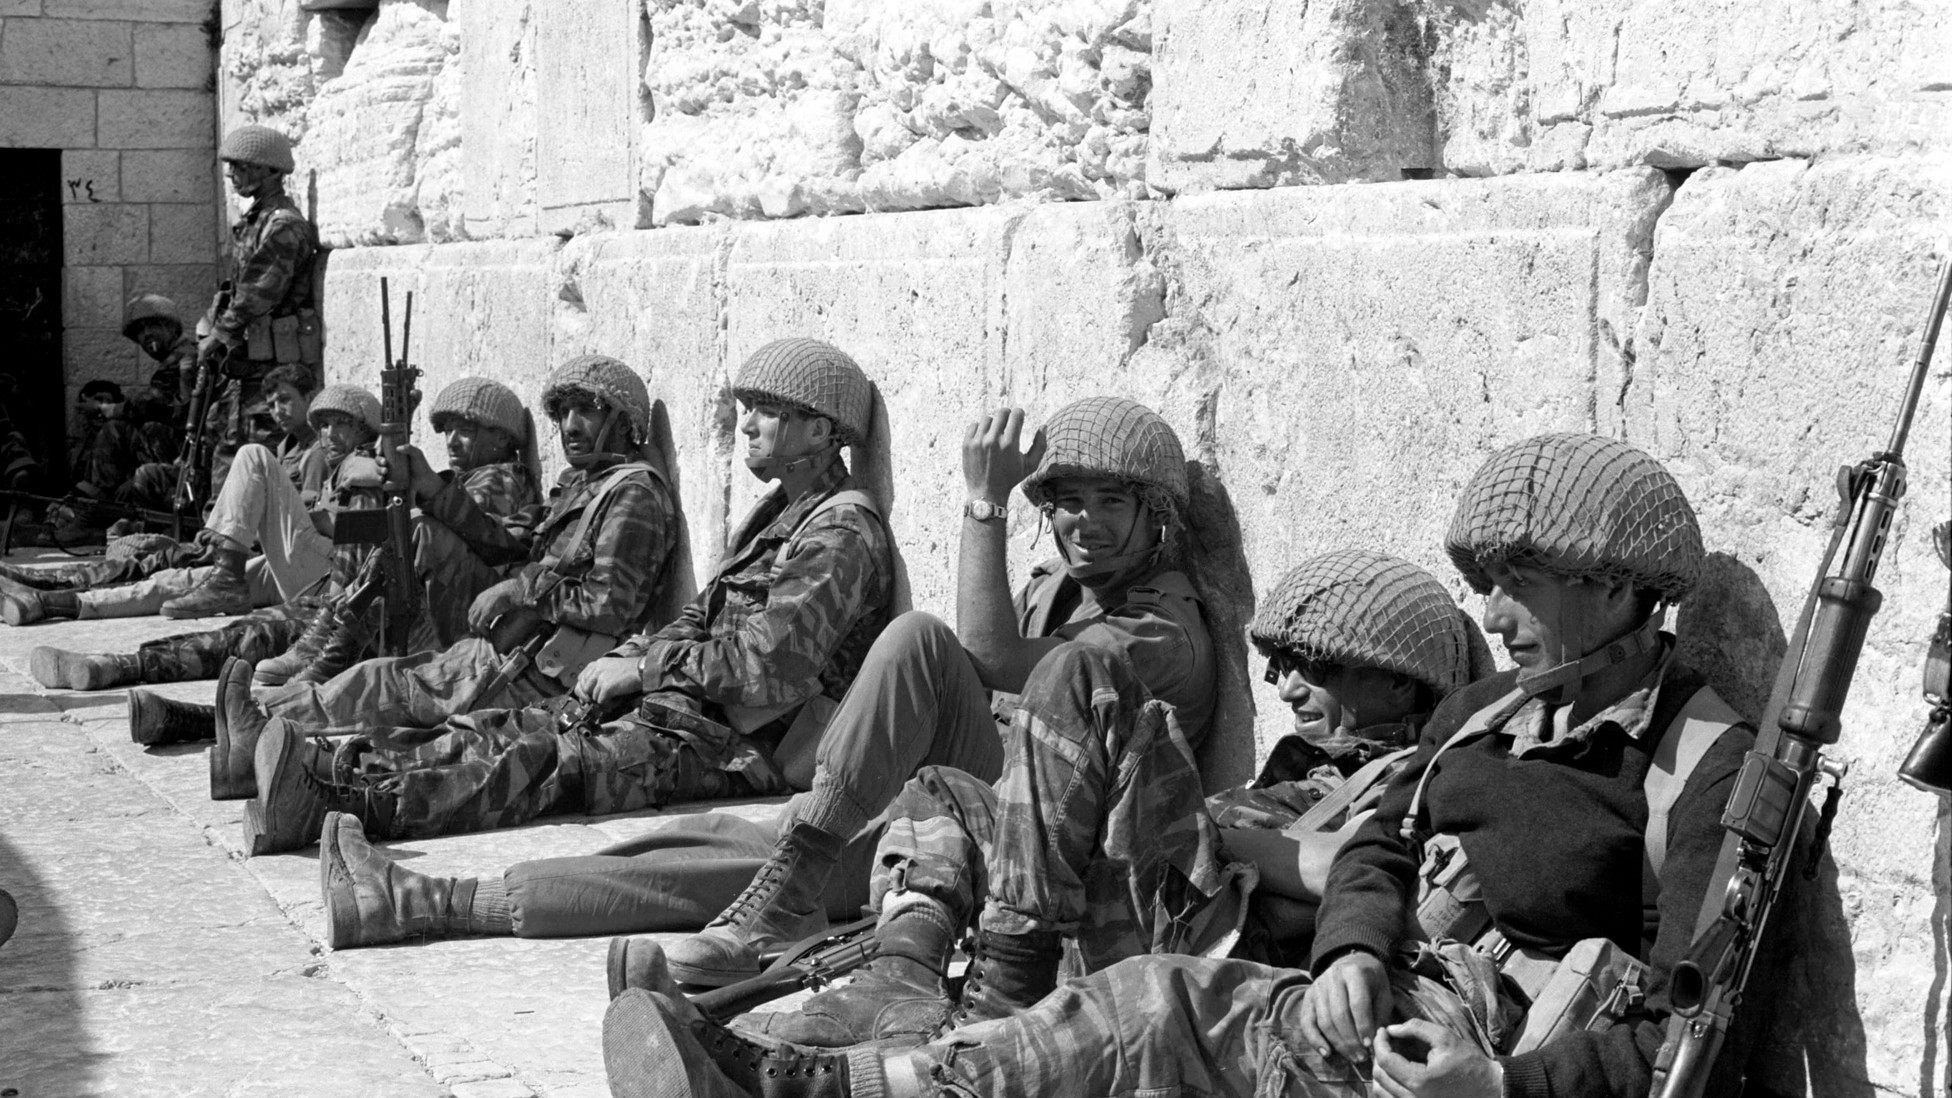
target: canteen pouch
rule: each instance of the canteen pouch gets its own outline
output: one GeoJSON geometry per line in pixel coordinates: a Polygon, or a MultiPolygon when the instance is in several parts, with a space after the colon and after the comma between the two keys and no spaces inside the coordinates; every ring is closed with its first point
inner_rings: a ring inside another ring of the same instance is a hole
{"type": "Polygon", "coordinates": [[[1419,889],[1415,918],[1423,939],[1434,942],[1446,939],[1464,942],[1476,941],[1491,924],[1475,873],[1470,870],[1467,857],[1457,837],[1440,833],[1424,843],[1424,860],[1419,872],[1419,889]]]}
{"type": "Polygon", "coordinates": [[[559,625],[554,633],[537,653],[534,665],[539,672],[568,686],[573,686],[577,677],[585,666],[604,655],[616,646],[617,638],[607,634],[599,634],[568,625],[559,625]]]}

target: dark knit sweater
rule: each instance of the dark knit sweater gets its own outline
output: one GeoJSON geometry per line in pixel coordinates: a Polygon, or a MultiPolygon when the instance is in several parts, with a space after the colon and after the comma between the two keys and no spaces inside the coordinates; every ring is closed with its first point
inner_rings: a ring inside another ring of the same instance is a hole
{"type": "MultiPolygon", "coordinates": [[[[1424,832],[1456,834],[1477,873],[1493,921],[1515,945],[1558,953],[1584,938],[1605,937],[1649,963],[1652,970],[1647,1014],[1605,1030],[1568,1034],[1531,1053],[1505,1058],[1507,1096],[1645,1096],[1663,1035],[1669,969],[1686,951],[1724,836],[1719,820],[1736,772],[1753,744],[1752,729],[1737,725],[1706,753],[1671,810],[1656,929],[1643,920],[1642,880],[1647,807],[1643,784],[1664,727],[1650,727],[1638,741],[1610,721],[1580,743],[1511,756],[1509,735],[1485,735],[1443,753],[1424,795],[1424,832]],[[1653,934],[1651,951],[1643,945],[1643,932],[1653,934]]],[[[1358,948],[1388,959],[1398,944],[1404,909],[1415,900],[1418,853],[1397,834],[1418,780],[1437,750],[1472,714],[1506,696],[1515,686],[1516,671],[1475,683],[1447,699],[1433,715],[1414,759],[1393,781],[1376,813],[1352,838],[1332,867],[1317,925],[1313,959],[1317,973],[1334,954],[1358,948]]],[[[1701,683],[1678,666],[1669,668],[1656,712],[1669,713],[1701,683]]]]}

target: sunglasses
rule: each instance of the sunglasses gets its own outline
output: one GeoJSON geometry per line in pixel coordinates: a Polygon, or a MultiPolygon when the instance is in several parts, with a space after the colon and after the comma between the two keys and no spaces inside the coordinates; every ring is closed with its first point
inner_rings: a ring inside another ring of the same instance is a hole
{"type": "Polygon", "coordinates": [[[1264,681],[1272,685],[1277,685],[1291,672],[1300,672],[1303,678],[1314,683],[1323,682],[1340,671],[1343,665],[1327,661],[1305,658],[1293,652],[1282,650],[1276,650],[1270,654],[1264,681]]]}

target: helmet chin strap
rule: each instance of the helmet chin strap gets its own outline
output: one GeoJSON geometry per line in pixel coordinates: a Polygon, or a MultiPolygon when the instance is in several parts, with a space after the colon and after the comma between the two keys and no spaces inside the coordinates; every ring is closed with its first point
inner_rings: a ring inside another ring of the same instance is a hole
{"type": "Polygon", "coordinates": [[[1528,696],[1541,699],[1554,706],[1567,705],[1576,698],[1583,681],[1595,674],[1619,665],[1657,648],[1663,615],[1657,611],[1633,631],[1609,642],[1581,657],[1519,678],[1516,685],[1528,696]]]}
{"type": "Polygon", "coordinates": [[[769,481],[783,478],[810,466],[818,458],[836,448],[830,447],[825,449],[783,461],[777,457],[771,455],[756,458],[750,457],[745,459],[748,468],[760,481],[769,481]]]}
{"type": "MultiPolygon", "coordinates": [[[[1068,576],[1086,587],[1095,588],[1106,584],[1129,569],[1153,561],[1164,546],[1163,531],[1160,542],[1144,550],[1129,550],[1122,546],[1120,552],[1106,557],[1095,557],[1090,563],[1080,563],[1073,560],[1069,549],[1062,536],[1056,536],[1053,528],[1058,550],[1068,576]]],[[[1127,532],[1124,545],[1129,546],[1141,523],[1151,519],[1150,508],[1143,508],[1139,518],[1127,532]]]]}
{"type": "Polygon", "coordinates": [[[627,459],[630,455],[611,452],[608,446],[617,417],[614,409],[608,409],[603,427],[594,441],[589,453],[568,457],[568,464],[573,468],[583,468],[608,459],[627,459]]]}

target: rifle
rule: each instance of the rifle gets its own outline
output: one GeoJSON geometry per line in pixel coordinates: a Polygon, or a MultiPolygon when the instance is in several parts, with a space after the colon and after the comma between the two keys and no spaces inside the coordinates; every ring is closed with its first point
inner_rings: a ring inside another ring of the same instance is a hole
{"type": "Polygon", "coordinates": [[[383,343],[386,364],[380,372],[381,406],[380,451],[388,466],[382,487],[386,500],[378,516],[369,511],[346,511],[335,517],[334,542],[341,544],[380,544],[383,558],[379,570],[348,597],[344,611],[353,618],[363,614],[375,599],[384,598],[380,648],[387,655],[405,655],[410,649],[409,635],[420,604],[419,579],[413,568],[411,470],[398,456],[397,447],[410,440],[412,415],[421,395],[414,385],[422,372],[409,361],[413,298],[411,290],[407,294],[400,355],[396,361],[393,353],[389,282],[381,277],[383,343]],[[370,520],[383,516],[383,529],[370,520]]]}
{"type": "MultiPolygon", "coordinates": [[[[8,513],[4,522],[0,522],[0,556],[10,551],[12,528],[18,509],[25,504],[37,504],[44,507],[58,505],[78,509],[88,509],[102,514],[138,519],[146,523],[173,524],[180,532],[183,517],[179,512],[161,511],[128,504],[93,499],[79,496],[51,497],[10,489],[0,489],[0,500],[8,503],[8,513]]],[[[200,526],[200,520],[191,520],[200,526]]]]}
{"type": "Polygon", "coordinates": [[[792,946],[761,973],[734,984],[690,996],[692,1005],[713,1020],[723,1022],[765,1003],[800,990],[819,989],[873,960],[879,948],[874,932],[879,917],[871,915],[808,938],[792,946]]]}
{"type": "Polygon", "coordinates": [[[1848,767],[1822,755],[1841,735],[1840,715],[1871,620],[1883,601],[1872,584],[1907,477],[1902,453],[1952,291],[1952,256],[1942,263],[1920,348],[1889,443],[1865,461],[1838,471],[1839,506],[1832,537],[1783,662],[1755,746],[1738,775],[1721,821],[1727,833],[1714,880],[1726,882],[1723,891],[1709,890],[1690,950],[1671,973],[1672,1018],[1654,1072],[1652,1094],[1662,1098],[1700,1098],[1740,1000],[1809,809],[1810,794],[1820,777],[1830,778],[1804,876],[1811,877],[1833,821],[1848,767]],[[1841,546],[1843,562],[1831,572],[1841,546]]]}
{"type": "MultiPolygon", "coordinates": [[[[197,362],[197,379],[192,394],[185,431],[185,445],[178,459],[178,474],[172,508],[172,536],[181,541],[185,516],[199,514],[203,505],[209,502],[212,463],[206,422],[220,360],[214,359],[209,362],[197,362]]],[[[229,310],[234,292],[234,282],[226,280],[221,283],[213,301],[212,316],[220,316],[229,310]]]]}

